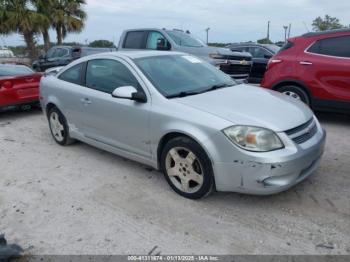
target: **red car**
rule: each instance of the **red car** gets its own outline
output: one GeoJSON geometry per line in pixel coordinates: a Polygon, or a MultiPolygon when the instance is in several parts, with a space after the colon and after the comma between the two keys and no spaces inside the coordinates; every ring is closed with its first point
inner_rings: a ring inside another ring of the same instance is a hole
{"type": "Polygon", "coordinates": [[[308,33],[299,37],[291,38],[288,41],[275,56],[270,59],[262,84],[263,87],[279,91],[285,94],[301,100],[315,110],[323,110],[350,113],[350,29],[344,29],[313,33],[308,33]]]}
{"type": "Polygon", "coordinates": [[[33,70],[26,66],[20,65],[0,64],[0,109],[8,108],[14,106],[20,106],[27,105],[38,104],[39,100],[39,85],[42,74],[34,72],[33,70]]]}

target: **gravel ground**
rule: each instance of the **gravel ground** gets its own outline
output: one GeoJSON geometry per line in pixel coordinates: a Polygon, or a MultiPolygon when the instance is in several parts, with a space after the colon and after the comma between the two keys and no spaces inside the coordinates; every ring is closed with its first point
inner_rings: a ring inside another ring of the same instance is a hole
{"type": "Polygon", "coordinates": [[[321,166],[315,175],[288,191],[274,196],[260,197],[229,193],[217,193],[202,201],[193,201],[182,198],[171,191],[161,174],[146,167],[81,143],[66,147],[60,147],[51,139],[45,117],[39,111],[0,113],[0,232],[6,233],[8,240],[19,244],[31,254],[145,254],[151,252],[155,254],[301,254],[350,254],[350,117],[331,114],[318,115],[328,134],[327,148],[321,166]]]}

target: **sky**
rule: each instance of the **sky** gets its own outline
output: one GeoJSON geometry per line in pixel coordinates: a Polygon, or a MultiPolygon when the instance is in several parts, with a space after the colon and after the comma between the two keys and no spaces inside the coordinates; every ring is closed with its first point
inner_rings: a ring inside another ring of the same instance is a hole
{"type": "MultiPolygon", "coordinates": [[[[291,36],[296,36],[312,30],[312,20],[318,16],[330,15],[339,18],[342,24],[350,25],[350,0],[344,0],[237,0],[117,0],[88,0],[85,7],[88,17],[84,30],[78,34],[69,34],[65,40],[67,42],[73,41],[87,43],[99,39],[106,39],[118,43],[120,35],[124,29],[140,28],[145,27],[190,30],[192,34],[204,40],[206,36],[205,29],[209,27],[209,42],[221,42],[228,43],[232,42],[255,41],[267,36],[267,24],[270,20],[270,40],[275,41],[284,40],[284,31],[283,26],[291,24],[291,36]]],[[[24,44],[23,37],[19,35],[14,34],[6,37],[0,37],[0,45],[19,45],[24,44]]],[[[56,40],[55,32],[50,32],[52,42],[56,40]]],[[[39,37],[38,41],[43,42],[39,37]]]]}

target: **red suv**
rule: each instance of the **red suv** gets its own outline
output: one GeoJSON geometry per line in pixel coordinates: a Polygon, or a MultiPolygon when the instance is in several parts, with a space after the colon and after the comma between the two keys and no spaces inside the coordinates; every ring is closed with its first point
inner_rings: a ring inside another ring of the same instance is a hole
{"type": "Polygon", "coordinates": [[[262,84],[263,87],[279,91],[285,94],[301,100],[315,110],[321,110],[343,112],[350,113],[350,29],[342,29],[322,32],[308,33],[299,37],[291,38],[269,62],[267,68],[262,84]]]}

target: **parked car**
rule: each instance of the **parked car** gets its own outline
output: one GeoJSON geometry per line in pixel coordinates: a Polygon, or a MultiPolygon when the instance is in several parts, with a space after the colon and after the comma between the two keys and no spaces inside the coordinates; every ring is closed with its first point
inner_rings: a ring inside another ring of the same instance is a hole
{"type": "Polygon", "coordinates": [[[251,54],[253,58],[253,64],[250,75],[248,81],[251,83],[260,83],[262,80],[265,73],[268,62],[270,58],[278,52],[280,48],[276,45],[272,44],[268,44],[246,43],[240,43],[238,44],[232,44],[227,47],[232,51],[239,52],[247,52],[251,54]]]}
{"type": "Polygon", "coordinates": [[[280,52],[269,61],[268,68],[261,86],[272,89],[301,100],[315,110],[321,110],[350,113],[350,29],[337,30],[314,33],[308,33],[298,37],[289,39],[285,46],[280,51],[280,52]]]}
{"type": "Polygon", "coordinates": [[[108,151],[143,163],[164,172],[166,180],[177,193],[185,197],[194,199],[206,196],[213,190],[238,192],[254,194],[271,194],[285,190],[307,178],[313,173],[319,164],[325,143],[325,133],[310,109],[301,102],[273,91],[243,84],[239,85],[230,77],[203,60],[191,55],[177,52],[137,51],[100,54],[79,59],[64,68],[56,75],[48,75],[42,79],[40,88],[42,108],[47,116],[53,138],[59,145],[68,145],[76,139],[108,151]]]}
{"type": "Polygon", "coordinates": [[[224,72],[237,80],[243,80],[248,78],[251,68],[252,62],[252,58],[249,53],[235,52],[230,51],[228,48],[220,48],[208,46],[200,40],[191,35],[189,32],[184,32],[179,30],[154,29],[151,28],[147,29],[136,29],[124,31],[120,39],[118,50],[135,50],[139,49],[148,50],[179,51],[194,55],[211,63],[224,72]]]}
{"type": "Polygon", "coordinates": [[[10,107],[19,106],[23,106],[27,107],[28,105],[39,104],[39,84],[42,74],[34,72],[33,70],[26,66],[21,65],[5,64],[0,64],[0,109],[2,110],[10,107]]]}
{"type": "Polygon", "coordinates": [[[57,46],[50,48],[46,54],[40,56],[37,60],[33,62],[32,66],[34,70],[41,72],[53,67],[59,67],[64,66],[75,60],[88,55],[106,52],[116,51],[116,48],[102,48],[82,47],[60,46],[57,46]]]}
{"type": "Polygon", "coordinates": [[[14,58],[15,56],[14,54],[10,49],[6,48],[0,47],[0,58],[14,58]]]}

